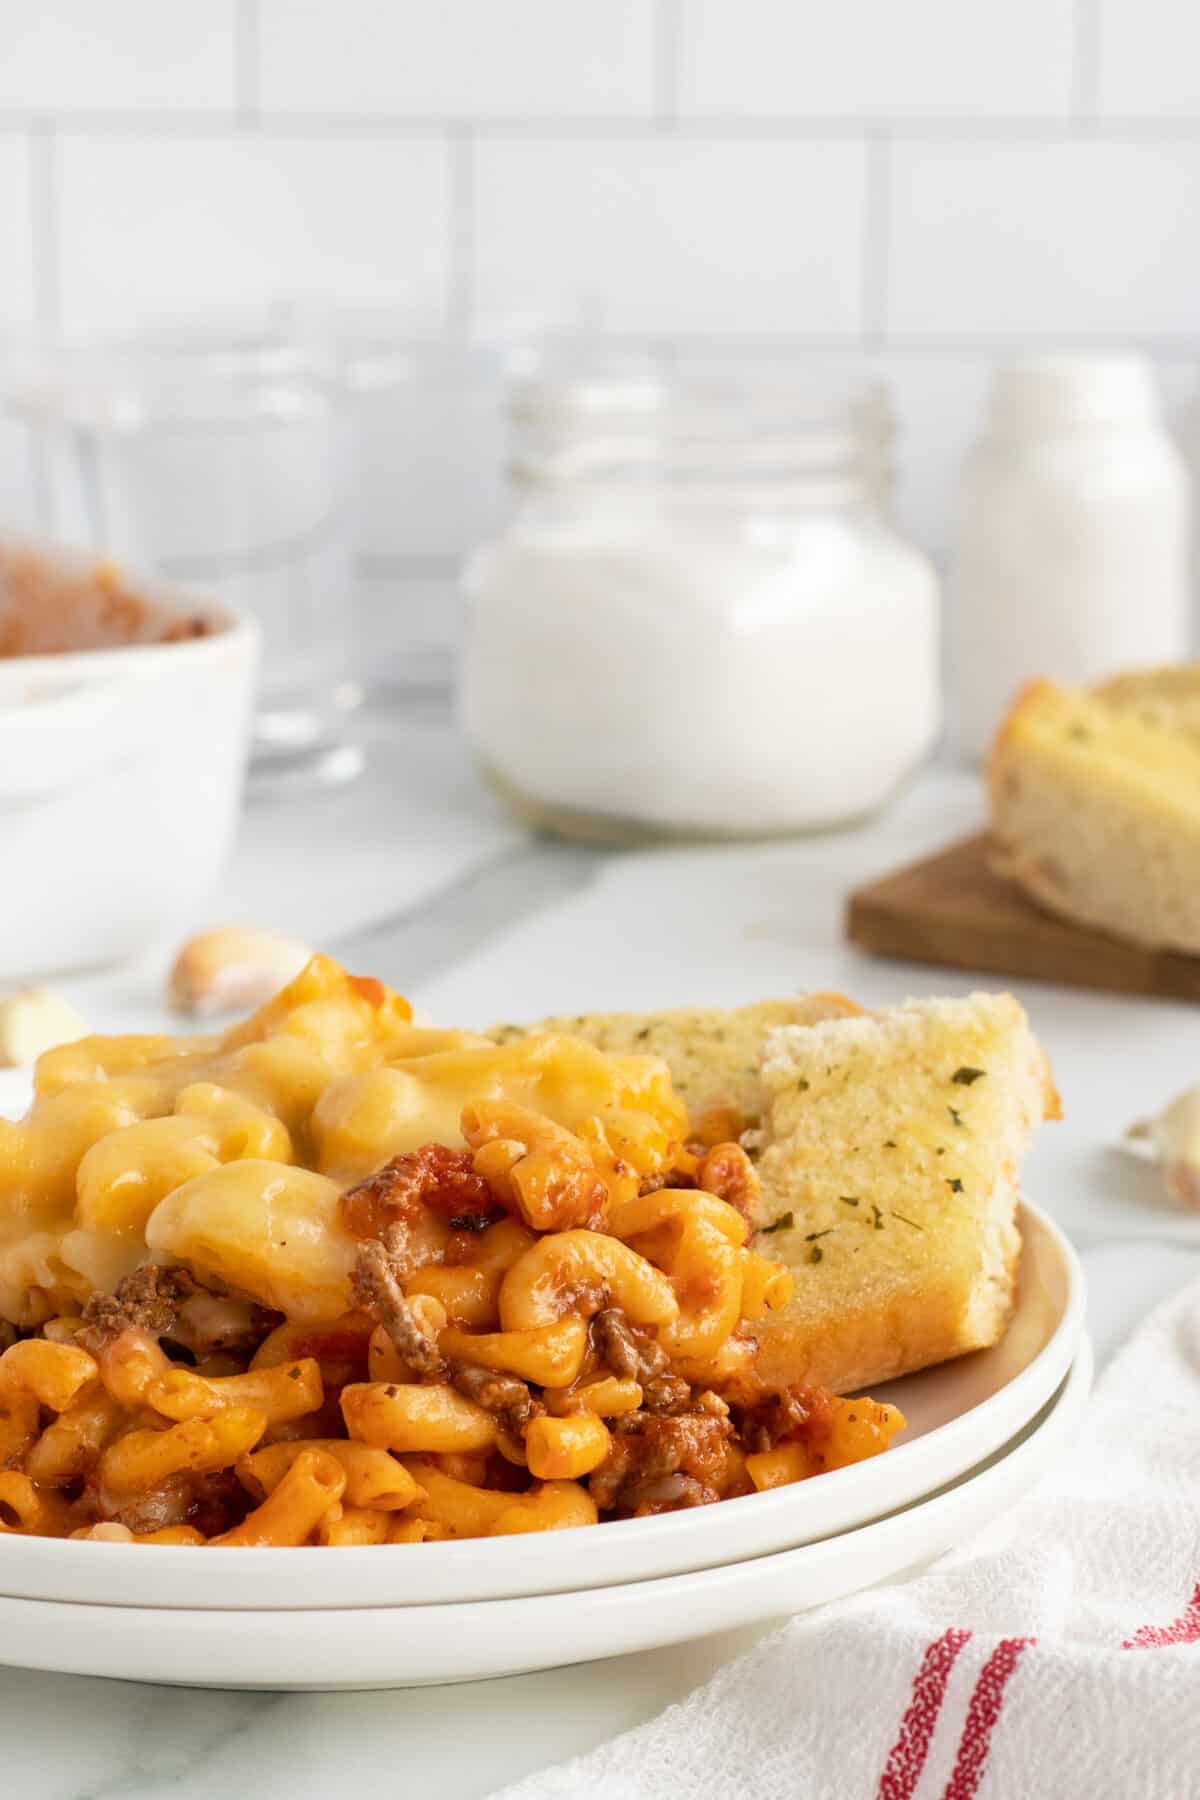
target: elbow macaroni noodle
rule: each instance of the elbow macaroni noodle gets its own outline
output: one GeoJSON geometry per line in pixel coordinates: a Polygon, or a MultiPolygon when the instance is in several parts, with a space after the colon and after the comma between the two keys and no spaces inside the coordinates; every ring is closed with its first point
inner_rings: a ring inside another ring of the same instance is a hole
{"type": "Polygon", "coordinates": [[[573,1037],[551,1033],[498,1045],[474,1034],[414,1027],[406,1001],[318,956],[273,1000],[220,1037],[84,1038],[41,1057],[28,1117],[0,1124],[0,1533],[184,1546],[368,1546],[558,1529],[747,1494],[881,1451],[904,1420],[891,1408],[797,1387],[768,1394],[754,1378],[754,1322],[789,1300],[792,1274],[754,1250],[737,1200],[753,1190],[754,1170],[738,1145],[689,1120],[658,1058],[608,1055],[573,1037]]]}

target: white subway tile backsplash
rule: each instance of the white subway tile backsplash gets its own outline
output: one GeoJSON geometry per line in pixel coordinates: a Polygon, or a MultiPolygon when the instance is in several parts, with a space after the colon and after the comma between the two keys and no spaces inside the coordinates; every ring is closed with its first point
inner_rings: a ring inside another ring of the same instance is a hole
{"type": "Polygon", "coordinates": [[[886,354],[880,359],[881,372],[887,381],[898,423],[895,511],[900,528],[941,561],[951,540],[963,457],[981,430],[991,381],[992,357],[984,353],[928,353],[886,354]]]}
{"type": "Polygon", "coordinates": [[[34,316],[35,298],[32,151],[30,142],[23,133],[0,134],[0,232],[4,250],[0,258],[0,327],[28,323],[34,316]]]}
{"type": "MultiPolygon", "coordinates": [[[[1192,380],[1191,347],[1200,352],[1200,9],[1174,0],[658,0],[59,0],[0,0],[0,333],[40,312],[78,327],[254,309],[278,295],[407,301],[458,318],[514,313],[564,323],[581,317],[631,346],[686,349],[690,341],[774,356],[789,337],[815,364],[851,368],[868,348],[892,384],[902,425],[896,503],[902,526],[938,553],[949,541],[958,464],[981,418],[991,358],[1025,342],[1135,340],[1154,353],[1175,401],[1192,380]]],[[[448,570],[485,515],[459,448],[464,436],[435,398],[401,448],[380,435],[365,481],[365,610],[392,623],[398,662],[446,656],[448,570]]],[[[0,525],[16,516],[12,435],[0,438],[0,525]]],[[[494,419],[468,434],[477,470],[495,471],[494,419]]]]}
{"type": "MultiPolygon", "coordinates": [[[[0,260],[0,379],[6,366],[6,336],[10,330],[19,341],[23,329],[32,322],[35,311],[34,247],[33,242],[31,145],[23,133],[0,134],[0,228],[4,248],[0,260]]],[[[28,429],[22,424],[4,416],[0,407],[0,531],[28,532],[34,523],[32,473],[28,429]]]]}
{"type": "Polygon", "coordinates": [[[861,323],[865,153],[862,144],[816,140],[767,142],[651,135],[610,137],[591,138],[483,138],[477,149],[474,198],[476,267],[499,304],[526,304],[532,290],[566,309],[581,298],[596,306],[608,330],[618,333],[771,331],[855,333],[861,323]]]}
{"type": "Polygon", "coordinates": [[[480,354],[461,363],[451,362],[405,379],[370,387],[357,394],[356,418],[360,455],[356,484],[363,511],[363,556],[375,564],[452,562],[493,531],[506,510],[508,431],[504,356],[499,352],[493,357],[480,354]]]}
{"type": "Polygon", "coordinates": [[[949,116],[1066,117],[1071,103],[1075,21],[1073,0],[1004,0],[1004,4],[972,5],[959,0],[776,0],[685,0],[682,9],[681,109],[684,115],[725,114],[779,118],[949,116]]]}
{"type": "Polygon", "coordinates": [[[267,111],[315,111],[428,116],[474,114],[511,116],[584,115],[646,116],[651,110],[654,91],[655,8],[652,0],[418,0],[290,0],[260,0],[261,102],[267,111]]]}
{"type": "MultiPolygon", "coordinates": [[[[0,537],[7,535],[31,536],[36,535],[38,525],[33,460],[29,429],[23,422],[0,414],[0,537]]],[[[0,368],[3,360],[0,353],[0,368]]]]}
{"type": "Polygon", "coordinates": [[[391,569],[367,566],[357,580],[354,603],[357,638],[367,652],[363,677],[372,686],[422,687],[448,683],[462,636],[463,613],[458,566],[448,561],[441,569],[417,573],[400,565],[391,569]]]}
{"type": "Polygon", "coordinates": [[[1098,0],[1097,41],[1097,109],[1101,115],[1127,116],[1186,116],[1200,119],[1200,10],[1186,0],[1098,0]]]}
{"type": "Polygon", "coordinates": [[[63,313],[67,325],[124,324],[161,315],[189,315],[204,307],[253,307],[286,295],[369,300],[405,296],[445,303],[449,242],[447,147],[436,138],[272,137],[208,134],[130,135],[67,134],[59,151],[59,258],[63,313]]]}
{"type": "Polygon", "coordinates": [[[1064,338],[1195,337],[1200,326],[1200,142],[1082,141],[937,142],[897,143],[891,153],[887,328],[891,333],[928,339],[1015,335],[1064,338]]]}
{"type": "Polygon", "coordinates": [[[37,112],[160,110],[232,110],[234,99],[234,0],[85,0],[0,0],[0,108],[37,112]]]}

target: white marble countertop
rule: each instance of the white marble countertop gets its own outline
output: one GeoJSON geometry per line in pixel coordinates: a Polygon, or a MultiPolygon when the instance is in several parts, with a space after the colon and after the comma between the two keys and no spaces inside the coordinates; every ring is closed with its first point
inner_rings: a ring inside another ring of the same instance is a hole
{"type": "MultiPolygon", "coordinates": [[[[933,771],[866,829],[772,846],[607,855],[526,838],[476,788],[444,713],[427,701],[374,737],[371,771],[357,789],[251,809],[227,884],[202,916],[280,923],[400,987],[442,1021],[469,1024],[548,1011],[750,999],[810,987],[842,987],[870,1005],[917,992],[961,992],[981,983],[953,973],[869,961],[840,942],[841,900],[852,885],[971,829],[980,814],[976,783],[966,775],[933,771]]],[[[332,1796],[353,1791],[435,1791],[441,1800],[466,1800],[597,1743],[659,1711],[758,1635],[746,1630],[671,1650],[473,1686],[386,1693],[277,1695],[160,1688],[0,1669],[0,1724],[8,1792],[37,1800],[332,1796]]],[[[1200,1030],[1191,1007],[1020,983],[1017,989],[1053,1059],[1066,1110],[1064,1123],[1044,1131],[1026,1175],[1029,1194],[1061,1220],[1085,1254],[1093,1334],[1103,1357],[1155,1300],[1200,1272],[1200,1218],[1169,1210],[1152,1175],[1110,1148],[1124,1126],[1200,1076],[1200,1030]]],[[[158,998],[168,946],[152,947],[139,965],[62,984],[98,1030],[161,1026],[158,998]]]]}

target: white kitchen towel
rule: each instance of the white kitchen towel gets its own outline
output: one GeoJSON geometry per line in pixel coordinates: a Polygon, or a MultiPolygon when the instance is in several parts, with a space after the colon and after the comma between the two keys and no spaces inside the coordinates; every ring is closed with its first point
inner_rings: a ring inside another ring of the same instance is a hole
{"type": "Polygon", "coordinates": [[[669,1800],[1036,1800],[1187,1800],[1200,1794],[1200,1283],[1152,1313],[1098,1383],[1080,1438],[1061,1464],[1005,1519],[907,1584],[876,1589],[791,1621],[662,1716],[578,1759],[510,1786],[498,1800],[669,1800]]]}

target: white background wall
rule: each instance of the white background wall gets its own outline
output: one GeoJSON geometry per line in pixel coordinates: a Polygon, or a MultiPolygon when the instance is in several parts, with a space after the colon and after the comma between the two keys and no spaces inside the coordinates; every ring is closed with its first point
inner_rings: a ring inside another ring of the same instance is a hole
{"type": "Polygon", "coordinates": [[[989,361],[1016,343],[1134,341],[1152,350],[1173,404],[1190,391],[1200,339],[1200,9],[1190,0],[0,0],[0,328],[35,320],[79,326],[255,301],[290,290],[427,299],[451,317],[479,308],[598,301],[613,335],[638,344],[706,340],[832,356],[871,352],[891,375],[904,426],[901,513],[934,549],[943,544],[955,466],[979,414],[989,361]]]}

